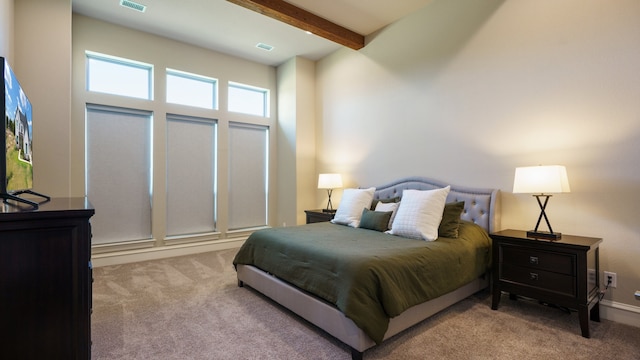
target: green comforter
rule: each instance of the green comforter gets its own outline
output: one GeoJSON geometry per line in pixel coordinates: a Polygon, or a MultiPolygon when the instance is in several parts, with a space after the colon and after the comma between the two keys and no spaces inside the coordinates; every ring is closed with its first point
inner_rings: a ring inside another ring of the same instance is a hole
{"type": "Polygon", "coordinates": [[[355,228],[325,222],[285,228],[275,228],[257,231],[250,236],[234,258],[234,265],[243,264],[253,265],[319,297],[335,305],[373,340],[378,344],[382,341],[390,320],[410,307],[440,296],[472,281],[486,272],[490,265],[491,241],[485,230],[475,224],[462,221],[457,239],[443,238],[430,242],[394,236],[371,230],[355,228]]]}

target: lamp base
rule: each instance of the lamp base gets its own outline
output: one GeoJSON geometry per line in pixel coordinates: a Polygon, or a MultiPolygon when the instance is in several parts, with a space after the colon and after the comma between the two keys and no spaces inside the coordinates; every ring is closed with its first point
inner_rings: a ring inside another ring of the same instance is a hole
{"type": "Polygon", "coordinates": [[[561,239],[561,233],[555,232],[535,231],[531,230],[533,231],[527,231],[526,235],[527,235],[528,238],[539,238],[552,240],[556,240],[561,239]]]}

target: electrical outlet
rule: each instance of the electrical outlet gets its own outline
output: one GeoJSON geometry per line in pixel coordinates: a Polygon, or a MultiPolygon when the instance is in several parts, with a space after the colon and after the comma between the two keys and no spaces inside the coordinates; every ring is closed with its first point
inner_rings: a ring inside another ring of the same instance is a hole
{"type": "Polygon", "coordinates": [[[617,274],[613,272],[604,271],[604,281],[605,287],[608,282],[609,277],[611,277],[611,282],[610,287],[612,288],[616,288],[617,286],[617,274]]]}

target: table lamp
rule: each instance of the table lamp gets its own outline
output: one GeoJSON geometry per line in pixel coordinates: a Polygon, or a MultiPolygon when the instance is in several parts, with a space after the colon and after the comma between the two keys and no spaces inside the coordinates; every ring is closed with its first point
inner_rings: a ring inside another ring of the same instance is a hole
{"type": "Polygon", "coordinates": [[[333,189],[340,188],[342,187],[342,179],[340,174],[319,174],[318,183],[318,189],[326,189],[328,194],[328,201],[326,209],[323,209],[323,212],[335,212],[332,206],[331,197],[333,189]]]}
{"type": "Polygon", "coordinates": [[[561,193],[570,192],[570,189],[565,166],[552,165],[554,166],[540,166],[520,167],[516,168],[513,189],[513,193],[532,193],[536,198],[541,210],[534,230],[527,232],[527,237],[556,240],[561,238],[561,233],[553,232],[552,228],[545,212],[546,207],[551,193],[561,193]],[[548,232],[538,230],[542,218],[544,218],[549,230],[548,232]],[[540,200],[544,197],[544,203],[540,200]]]}

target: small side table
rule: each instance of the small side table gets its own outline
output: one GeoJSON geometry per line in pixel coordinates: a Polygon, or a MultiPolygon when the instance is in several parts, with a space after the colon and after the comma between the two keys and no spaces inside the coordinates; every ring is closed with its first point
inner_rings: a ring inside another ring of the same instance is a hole
{"type": "Polygon", "coordinates": [[[330,221],[334,218],[335,214],[335,211],[329,212],[325,212],[321,209],[317,209],[313,210],[305,210],[306,216],[306,222],[307,224],[320,222],[325,222],[330,221]]]}
{"type": "Polygon", "coordinates": [[[525,231],[515,230],[505,230],[491,234],[493,249],[492,309],[497,311],[502,291],[509,292],[511,296],[520,295],[572,309],[577,309],[583,337],[589,338],[589,319],[599,322],[599,245],[603,239],[562,234],[562,239],[554,240],[527,237],[525,231]]]}

